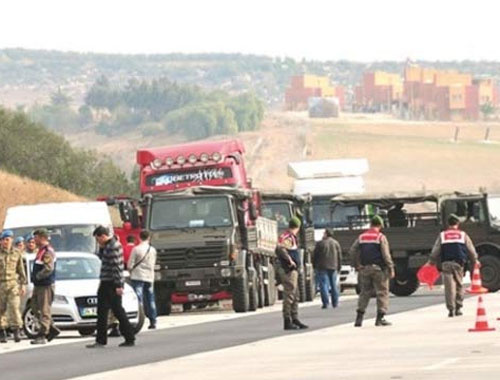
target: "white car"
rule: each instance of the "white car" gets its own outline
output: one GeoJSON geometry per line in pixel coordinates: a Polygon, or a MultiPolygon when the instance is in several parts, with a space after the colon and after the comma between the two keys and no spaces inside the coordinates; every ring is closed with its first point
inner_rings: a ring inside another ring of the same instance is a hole
{"type": "MultiPolygon", "coordinates": [[[[56,252],[56,273],[55,296],[51,310],[54,323],[59,329],[76,330],[83,336],[91,335],[96,331],[97,313],[97,291],[99,283],[99,277],[101,262],[95,254],[74,252],[56,252]]],[[[31,338],[36,336],[38,326],[33,314],[30,301],[33,290],[33,286],[30,276],[35,256],[34,254],[28,254],[25,260],[28,283],[27,291],[22,303],[24,328],[26,335],[31,338]]],[[[140,331],[144,322],[144,313],[131,286],[125,284],[124,293],[122,301],[126,313],[136,332],[140,331]]]]}

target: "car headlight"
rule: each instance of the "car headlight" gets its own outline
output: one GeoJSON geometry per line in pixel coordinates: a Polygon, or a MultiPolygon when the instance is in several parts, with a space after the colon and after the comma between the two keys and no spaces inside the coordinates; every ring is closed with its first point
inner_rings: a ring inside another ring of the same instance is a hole
{"type": "Polygon", "coordinates": [[[231,269],[229,268],[225,268],[221,269],[221,276],[224,277],[230,277],[231,275],[231,269]]]}
{"type": "Polygon", "coordinates": [[[65,296],[59,295],[55,295],[54,298],[54,303],[64,304],[68,304],[69,303],[67,298],[65,296]]]}

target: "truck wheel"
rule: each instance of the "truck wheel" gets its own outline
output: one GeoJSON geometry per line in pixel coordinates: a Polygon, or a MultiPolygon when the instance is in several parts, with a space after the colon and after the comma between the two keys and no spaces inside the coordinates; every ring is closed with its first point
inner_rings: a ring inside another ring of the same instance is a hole
{"type": "Polygon", "coordinates": [[[419,287],[419,282],[415,271],[408,270],[404,273],[398,274],[396,272],[396,277],[390,281],[390,290],[394,295],[399,296],[408,296],[414,293],[419,287]]]}
{"type": "Polygon", "coordinates": [[[172,308],[171,297],[170,293],[166,290],[166,286],[155,282],[154,287],[155,297],[155,301],[158,315],[170,315],[172,308]]]}
{"type": "Polygon", "coordinates": [[[247,272],[245,271],[242,277],[234,278],[231,283],[232,287],[232,298],[233,310],[236,312],[247,312],[249,309],[249,292],[247,276],[247,272]]]}
{"type": "Polygon", "coordinates": [[[482,285],[488,289],[492,292],[497,292],[500,288],[500,260],[498,257],[491,255],[485,255],[480,258],[481,266],[480,270],[481,274],[482,285]]]}
{"type": "Polygon", "coordinates": [[[265,292],[264,279],[262,267],[260,264],[257,268],[257,284],[256,282],[258,293],[258,307],[262,309],[265,305],[265,292]]]}
{"type": "Polygon", "coordinates": [[[256,311],[258,307],[259,297],[259,290],[258,292],[259,287],[258,278],[256,270],[252,270],[254,271],[250,271],[252,278],[252,284],[249,288],[249,311],[256,311]]]}
{"type": "Polygon", "coordinates": [[[276,277],[273,263],[269,263],[268,268],[268,284],[266,285],[265,294],[265,306],[271,306],[275,304],[277,298],[276,277]]]}
{"type": "Polygon", "coordinates": [[[82,327],[78,328],[78,331],[81,336],[90,336],[94,334],[96,330],[96,327],[82,327]]]}
{"type": "Polygon", "coordinates": [[[307,264],[305,268],[305,273],[307,273],[305,286],[306,297],[306,301],[313,301],[315,296],[316,290],[314,271],[311,264],[307,264]]]}
{"type": "Polygon", "coordinates": [[[303,267],[301,271],[299,271],[298,279],[299,297],[299,302],[306,302],[306,287],[305,270],[303,267]]]}

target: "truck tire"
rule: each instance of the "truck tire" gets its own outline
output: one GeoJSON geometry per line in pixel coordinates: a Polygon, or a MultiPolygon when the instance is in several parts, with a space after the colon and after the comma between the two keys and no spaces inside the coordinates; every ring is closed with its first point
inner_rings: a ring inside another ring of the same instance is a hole
{"type": "Polygon", "coordinates": [[[252,278],[251,285],[249,285],[249,306],[248,310],[251,311],[256,311],[258,307],[259,297],[259,284],[257,272],[258,271],[254,270],[248,272],[251,273],[252,278]]]}
{"type": "Polygon", "coordinates": [[[306,283],[305,272],[305,268],[302,268],[298,275],[298,280],[299,298],[299,302],[306,302],[306,283]]]}
{"type": "Polygon", "coordinates": [[[497,292],[500,288],[500,258],[489,254],[487,255],[481,256],[480,260],[481,264],[480,270],[481,274],[482,285],[492,292],[497,292]]]}
{"type": "Polygon", "coordinates": [[[390,290],[394,295],[399,296],[408,296],[414,293],[418,289],[420,284],[415,271],[411,270],[406,270],[404,273],[396,274],[396,277],[390,281],[390,290]]]}
{"type": "Polygon", "coordinates": [[[236,312],[247,312],[249,309],[249,289],[248,284],[247,273],[245,270],[243,276],[233,279],[231,283],[232,287],[232,298],[233,310],[236,312]]]}
{"type": "Polygon", "coordinates": [[[155,283],[154,289],[155,295],[155,301],[158,315],[170,315],[172,309],[171,296],[169,292],[159,283],[155,283]]]}
{"type": "Polygon", "coordinates": [[[268,268],[268,283],[265,288],[265,306],[271,306],[275,304],[277,298],[276,277],[274,266],[272,263],[269,263],[268,268]]]}
{"type": "Polygon", "coordinates": [[[306,301],[313,301],[315,297],[316,291],[316,285],[315,281],[314,270],[311,263],[310,262],[309,256],[308,254],[308,259],[305,266],[304,271],[305,275],[305,295],[306,301]]]}
{"type": "Polygon", "coordinates": [[[265,289],[266,291],[264,284],[264,275],[262,267],[262,265],[258,265],[257,270],[257,280],[258,302],[258,308],[263,308],[265,305],[265,289]]]}

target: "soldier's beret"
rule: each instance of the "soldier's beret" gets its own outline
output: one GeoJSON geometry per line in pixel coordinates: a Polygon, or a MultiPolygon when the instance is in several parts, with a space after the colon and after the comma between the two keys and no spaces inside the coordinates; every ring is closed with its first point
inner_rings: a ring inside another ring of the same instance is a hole
{"type": "Polygon", "coordinates": [[[14,235],[13,231],[8,229],[6,230],[5,230],[1,233],[0,238],[1,239],[5,239],[3,238],[11,237],[11,239],[14,235]]]}

